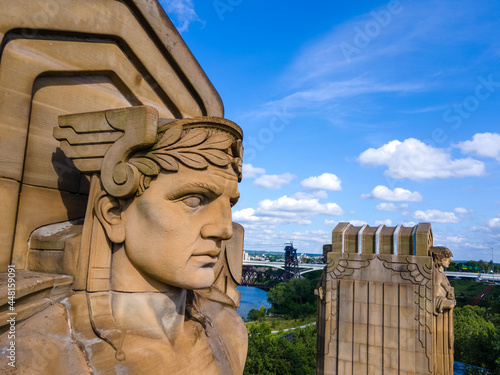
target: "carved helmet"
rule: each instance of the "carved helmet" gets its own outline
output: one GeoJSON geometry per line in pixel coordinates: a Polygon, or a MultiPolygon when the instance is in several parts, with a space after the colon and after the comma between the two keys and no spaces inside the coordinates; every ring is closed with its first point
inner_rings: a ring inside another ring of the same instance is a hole
{"type": "Polygon", "coordinates": [[[242,159],[242,132],[239,126],[226,119],[208,116],[175,120],[158,118],[158,111],[148,105],[105,111],[59,116],[59,126],[54,129],[54,137],[60,141],[62,150],[73,162],[80,171],[91,176],[89,204],[83,230],[83,234],[82,245],[79,252],[77,279],[86,279],[86,290],[92,292],[109,290],[111,250],[102,228],[95,216],[93,204],[99,194],[106,193],[117,198],[125,198],[141,195],[162,169],[171,172],[176,172],[181,164],[193,169],[202,170],[212,165],[222,168],[231,168],[241,181],[242,159]]]}

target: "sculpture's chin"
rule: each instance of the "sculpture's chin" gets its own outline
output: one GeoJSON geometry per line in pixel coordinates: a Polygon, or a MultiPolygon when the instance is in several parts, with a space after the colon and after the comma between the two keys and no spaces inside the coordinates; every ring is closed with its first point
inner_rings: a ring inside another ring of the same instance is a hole
{"type": "Polygon", "coordinates": [[[213,267],[203,267],[194,272],[188,274],[181,280],[174,281],[174,282],[165,279],[165,283],[169,285],[175,286],[179,288],[191,290],[203,289],[208,288],[212,286],[215,280],[214,270],[213,267]]]}

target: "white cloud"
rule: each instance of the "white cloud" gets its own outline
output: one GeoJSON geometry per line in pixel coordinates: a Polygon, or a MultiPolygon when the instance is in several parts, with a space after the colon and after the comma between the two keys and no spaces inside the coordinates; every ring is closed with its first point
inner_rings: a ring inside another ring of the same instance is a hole
{"type": "Polygon", "coordinates": [[[360,220],[349,220],[349,223],[354,226],[360,226],[367,225],[367,222],[360,220]]]}
{"type": "Polygon", "coordinates": [[[331,242],[331,233],[327,231],[321,230],[317,230],[313,231],[308,231],[302,232],[294,231],[288,234],[288,238],[293,241],[295,246],[295,241],[312,241],[322,243],[326,243],[331,242]]]}
{"type": "MultiPolygon", "coordinates": [[[[461,20],[458,25],[470,23],[481,13],[491,12],[491,8],[487,7],[480,9],[466,2],[459,8],[448,2],[441,4],[439,10],[430,11],[428,1],[418,2],[401,2],[395,6],[402,8],[402,12],[392,14],[376,36],[372,37],[365,34],[368,39],[355,41],[357,36],[371,23],[380,23],[372,14],[387,11],[387,3],[382,4],[380,8],[375,8],[335,26],[330,32],[324,34],[318,39],[303,48],[300,55],[296,58],[292,67],[293,77],[300,81],[309,82],[314,80],[318,81],[347,70],[363,67],[375,69],[385,67],[376,63],[396,60],[409,51],[413,53],[420,50],[424,53],[430,49],[441,49],[440,45],[434,46],[429,43],[435,38],[436,32],[444,35],[451,40],[457,37],[457,20],[461,20]],[[347,44],[351,45],[356,52],[348,56],[342,51],[341,44],[347,44]],[[442,15],[455,11],[453,20],[449,20],[442,15]]],[[[489,40],[494,38],[485,31],[481,31],[482,36],[489,40]]],[[[466,37],[477,34],[469,33],[466,37]]],[[[394,76],[394,70],[390,73],[394,76]]]]}
{"type": "Polygon", "coordinates": [[[285,173],[278,175],[262,175],[256,178],[253,183],[257,186],[262,188],[271,189],[279,189],[283,186],[288,184],[296,177],[289,173],[285,173]]]}
{"type": "Polygon", "coordinates": [[[259,174],[263,174],[265,173],[265,169],[252,166],[251,164],[243,164],[242,167],[242,173],[243,179],[250,178],[254,178],[258,176],[259,174]]]}
{"type": "Polygon", "coordinates": [[[387,176],[397,179],[406,178],[419,181],[424,179],[475,176],[479,176],[484,175],[485,171],[483,162],[469,158],[461,159],[452,159],[449,153],[442,149],[432,147],[414,138],[409,138],[401,142],[398,140],[394,140],[376,149],[371,148],[361,153],[357,160],[363,165],[372,166],[380,166],[385,165],[389,168],[384,172],[387,176]]]}
{"type": "Polygon", "coordinates": [[[486,233],[491,233],[491,229],[489,227],[485,226],[471,226],[469,229],[470,231],[486,233]]]}
{"type": "Polygon", "coordinates": [[[395,205],[396,204],[390,203],[382,202],[375,207],[376,210],[383,211],[396,212],[400,210],[407,209],[410,207],[406,204],[403,204],[399,206],[395,205]]]}
{"type": "Polygon", "coordinates": [[[252,208],[247,208],[237,211],[233,212],[232,215],[233,220],[237,222],[249,222],[257,220],[254,215],[256,211],[252,208]]]}
{"type": "Polygon", "coordinates": [[[268,230],[282,224],[286,224],[293,223],[301,225],[309,225],[312,223],[311,219],[307,216],[290,213],[285,214],[279,213],[273,216],[265,215],[260,215],[254,208],[248,208],[233,212],[232,217],[234,221],[245,225],[245,228],[255,229],[260,231],[264,230],[268,230]]]}
{"type": "MultiPolygon", "coordinates": [[[[351,225],[356,226],[362,226],[367,225],[367,222],[365,221],[353,219],[348,221],[351,225]]],[[[328,219],[324,221],[324,224],[328,226],[333,228],[337,226],[338,223],[339,225],[339,221],[333,220],[328,220],[328,219]]],[[[346,222],[347,221],[345,220],[341,220],[344,222],[346,222]]]]}
{"type": "Polygon", "coordinates": [[[190,23],[197,21],[201,22],[200,18],[199,18],[194,9],[193,0],[160,0],[160,2],[163,7],[168,15],[174,22],[179,32],[187,31],[190,23]]]}
{"type": "Polygon", "coordinates": [[[397,187],[393,190],[391,190],[385,186],[379,185],[374,188],[370,194],[363,194],[361,197],[364,199],[375,199],[389,201],[393,202],[410,201],[414,202],[417,201],[422,201],[422,197],[419,192],[412,192],[409,190],[397,187]]]}
{"type": "Polygon", "coordinates": [[[464,243],[463,245],[467,247],[470,247],[476,249],[489,249],[489,246],[485,245],[486,244],[470,243],[464,243]]]}
{"type": "Polygon", "coordinates": [[[293,195],[293,198],[300,199],[305,199],[320,198],[327,199],[328,197],[328,195],[326,191],[324,190],[319,190],[315,191],[311,192],[313,193],[298,192],[293,195]]]}
{"type": "MultiPolygon", "coordinates": [[[[293,108],[297,112],[305,108],[309,113],[314,110],[327,111],[329,120],[335,118],[333,122],[353,125],[352,115],[359,113],[359,96],[365,95],[362,99],[367,111],[381,93],[395,93],[391,96],[408,95],[418,91],[436,91],[436,82],[431,73],[439,74],[443,67],[431,60],[421,72],[416,73],[412,64],[400,63],[415,54],[430,55],[441,52],[442,46],[430,42],[435,39],[435,35],[445,35],[447,39],[462,42],[474,36],[493,43],[493,34],[490,30],[498,30],[498,26],[491,21],[485,21],[490,17],[480,17],[489,26],[488,33],[484,29],[480,31],[474,26],[478,14],[486,15],[492,12],[489,6],[478,7],[463,1],[458,8],[453,2],[441,2],[439,10],[430,11],[429,1],[413,1],[400,4],[404,11],[392,15],[387,23],[382,26],[378,32],[369,36],[364,31],[368,25],[380,24],[373,15],[373,11],[379,12],[378,8],[371,9],[364,14],[359,15],[337,25],[320,37],[302,46],[283,77],[284,88],[290,88],[290,92],[282,98],[268,104],[272,106],[293,108]],[[386,69],[388,62],[398,65],[398,69],[386,69]],[[348,52],[341,46],[352,45],[354,53],[348,52]],[[453,20],[443,16],[453,11],[453,20]],[[364,33],[366,39],[358,39],[360,33],[364,33]]],[[[455,80],[447,80],[448,87],[457,87],[460,83],[455,80]]],[[[387,4],[383,4],[380,11],[387,11],[387,4]]],[[[442,106],[442,103],[435,103],[435,107],[442,106]]],[[[415,103],[416,110],[420,103],[415,103]]],[[[406,110],[411,108],[399,108],[406,110]]]]}
{"type": "Polygon", "coordinates": [[[496,160],[500,162],[500,134],[494,133],[478,133],[473,136],[472,140],[461,142],[456,145],[464,153],[474,154],[479,156],[495,158],[496,160]]]}
{"type": "Polygon", "coordinates": [[[488,226],[491,228],[500,228],[500,215],[499,217],[493,218],[488,221],[488,226]]]}
{"type": "Polygon", "coordinates": [[[429,209],[431,210],[422,211],[420,210],[413,213],[413,218],[425,222],[430,222],[451,223],[458,223],[459,221],[454,212],[443,212],[439,210],[435,210],[429,209]]]}
{"type": "Polygon", "coordinates": [[[384,202],[379,204],[374,208],[377,210],[384,211],[395,212],[399,210],[398,206],[392,203],[388,203],[384,202]]]}
{"type": "Polygon", "coordinates": [[[312,221],[309,216],[318,215],[336,216],[341,215],[345,212],[335,203],[320,204],[317,199],[297,199],[284,196],[276,200],[271,200],[267,199],[260,202],[257,208],[247,208],[233,212],[233,221],[245,224],[246,228],[261,230],[273,228],[281,224],[286,224],[293,223],[301,225],[310,225],[312,221]]]}
{"type": "MultiPolygon", "coordinates": [[[[376,220],[374,223],[375,226],[384,225],[388,226],[392,226],[392,222],[389,218],[385,220],[376,220]]],[[[349,223],[354,226],[360,226],[367,225],[367,222],[362,220],[350,220],[349,223]]],[[[324,224],[330,227],[334,228],[339,222],[340,221],[332,220],[328,220],[328,219],[324,221],[324,224]]]]}
{"type": "Polygon", "coordinates": [[[324,190],[317,190],[319,191],[315,191],[313,194],[314,197],[319,198],[327,199],[328,197],[328,195],[326,191],[324,190]]]}
{"type": "Polygon", "coordinates": [[[301,185],[306,188],[311,189],[316,189],[336,191],[342,190],[341,185],[341,180],[334,174],[328,173],[324,173],[319,176],[313,176],[308,178],[301,181],[301,185]]]}
{"type": "MultiPolygon", "coordinates": [[[[356,226],[360,226],[367,225],[367,222],[360,220],[352,219],[354,220],[345,221],[347,220],[342,220],[342,222],[349,222],[351,225],[356,226]]],[[[325,220],[324,223],[326,225],[334,228],[339,222],[340,221],[332,220],[325,220]]]]}
{"type": "Polygon", "coordinates": [[[266,103],[268,107],[282,106],[297,109],[315,107],[329,103],[340,98],[346,98],[369,94],[397,92],[414,91],[423,89],[422,83],[412,83],[402,82],[387,83],[379,82],[361,77],[348,78],[350,79],[323,82],[319,83],[314,88],[299,90],[281,99],[266,103]]]}
{"type": "Polygon", "coordinates": [[[446,241],[449,242],[457,244],[459,243],[463,243],[466,239],[465,237],[459,235],[457,236],[450,236],[446,237],[446,241]]]}
{"type": "Polygon", "coordinates": [[[331,231],[323,230],[291,231],[277,231],[275,230],[266,232],[263,230],[253,230],[251,229],[246,232],[245,243],[245,249],[255,249],[279,251],[283,251],[285,242],[293,241],[294,247],[298,249],[300,252],[315,253],[322,254],[322,244],[331,243],[331,231]]]}
{"type": "Polygon", "coordinates": [[[413,227],[417,225],[417,223],[411,221],[410,222],[406,222],[400,223],[405,227],[413,227]]]}
{"type": "Polygon", "coordinates": [[[335,220],[325,219],[324,224],[328,226],[335,227],[339,222],[335,220]]]}
{"type": "Polygon", "coordinates": [[[344,214],[344,211],[335,203],[328,203],[322,204],[318,202],[318,199],[297,199],[288,197],[285,195],[276,200],[271,200],[267,199],[260,202],[257,211],[257,213],[261,215],[272,216],[280,215],[283,213],[301,213],[307,215],[323,215],[336,216],[344,214]]]}
{"type": "Polygon", "coordinates": [[[470,212],[472,212],[472,210],[469,210],[463,207],[458,207],[454,209],[454,212],[460,214],[466,214],[470,212]]]}
{"type": "Polygon", "coordinates": [[[393,226],[392,221],[393,220],[387,219],[385,220],[376,220],[375,222],[375,226],[384,225],[389,227],[393,226]]]}

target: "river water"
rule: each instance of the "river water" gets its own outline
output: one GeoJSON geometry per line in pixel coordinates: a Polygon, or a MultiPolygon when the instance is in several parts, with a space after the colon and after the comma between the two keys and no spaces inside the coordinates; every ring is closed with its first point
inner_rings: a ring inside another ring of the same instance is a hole
{"type": "Polygon", "coordinates": [[[267,292],[258,288],[254,287],[246,286],[238,286],[237,290],[241,292],[240,306],[237,310],[238,314],[245,319],[247,318],[247,315],[251,308],[258,309],[263,305],[266,309],[271,307],[267,300],[267,292]]]}

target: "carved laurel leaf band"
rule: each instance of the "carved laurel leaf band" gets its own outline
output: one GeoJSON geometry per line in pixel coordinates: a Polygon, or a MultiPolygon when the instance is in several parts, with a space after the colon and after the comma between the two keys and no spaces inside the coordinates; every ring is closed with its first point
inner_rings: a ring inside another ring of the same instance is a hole
{"type": "Polygon", "coordinates": [[[241,164],[242,148],[240,139],[235,139],[234,135],[226,131],[215,128],[199,128],[183,129],[183,125],[176,122],[170,125],[164,132],[159,134],[158,140],[154,146],[148,150],[137,153],[130,158],[129,163],[138,169],[142,175],[136,195],[141,195],[149,185],[152,179],[158,175],[162,169],[166,171],[175,172],[179,171],[179,162],[189,168],[200,170],[205,169],[211,164],[218,167],[226,167],[231,165],[241,180],[241,164]]]}
{"type": "Polygon", "coordinates": [[[59,116],[58,125],[54,130],[54,137],[60,141],[62,150],[81,172],[87,174],[100,173],[103,187],[112,196],[123,198],[141,194],[162,169],[171,172],[178,172],[180,163],[192,169],[204,169],[211,165],[224,168],[233,167],[240,181],[242,166],[242,131],[238,125],[223,118],[208,116],[180,119],[160,119],[156,109],[144,105],[111,110],[59,116]]]}
{"type": "Polygon", "coordinates": [[[188,167],[195,169],[204,169],[208,167],[209,163],[221,167],[231,164],[232,158],[228,151],[235,139],[230,134],[217,132],[210,134],[208,129],[195,129],[188,131],[181,137],[183,130],[181,125],[172,125],[160,138],[156,145],[148,152],[143,155],[131,158],[129,162],[136,166],[141,173],[149,176],[159,174],[158,166],[167,171],[178,171],[180,162],[188,167]]]}

